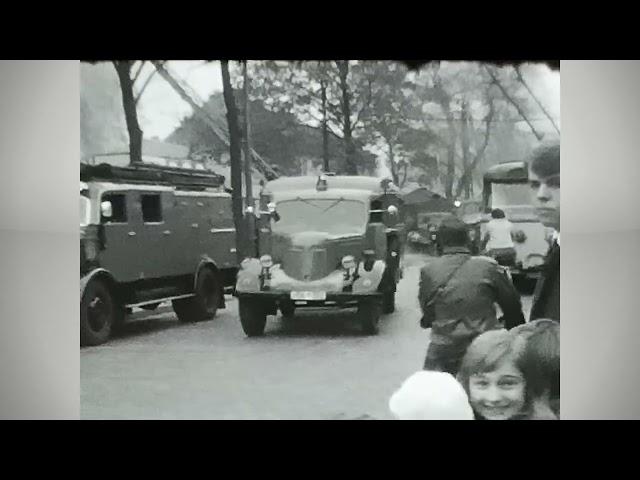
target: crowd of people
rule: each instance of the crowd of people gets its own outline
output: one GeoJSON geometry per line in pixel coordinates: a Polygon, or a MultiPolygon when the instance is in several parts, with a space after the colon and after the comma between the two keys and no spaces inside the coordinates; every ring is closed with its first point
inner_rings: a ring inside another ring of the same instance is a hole
{"type": "Polygon", "coordinates": [[[556,144],[542,146],[534,152],[529,163],[529,182],[531,189],[531,200],[542,223],[554,229],[555,235],[533,295],[533,306],[526,322],[519,294],[503,264],[508,261],[514,249],[510,237],[511,226],[502,211],[493,211],[484,254],[473,256],[468,248],[466,225],[455,217],[443,221],[439,231],[442,255],[421,268],[419,300],[422,311],[421,326],[432,330],[422,370],[411,375],[391,397],[388,406],[396,419],[560,419],[560,145],[556,144]],[[496,304],[503,315],[498,318],[496,304]]]}

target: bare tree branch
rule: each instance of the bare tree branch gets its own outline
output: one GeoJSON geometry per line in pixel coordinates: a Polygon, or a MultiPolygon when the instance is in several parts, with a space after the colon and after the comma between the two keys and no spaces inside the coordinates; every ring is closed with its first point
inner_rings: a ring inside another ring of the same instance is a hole
{"type": "Polygon", "coordinates": [[[518,103],[512,98],[498,79],[495,73],[489,67],[485,65],[484,67],[485,69],[492,79],[494,84],[499,88],[503,95],[516,109],[520,115],[527,123],[534,134],[539,141],[543,140],[543,135],[538,132],[535,128],[522,109],[518,103]]]}
{"type": "MultiPolygon", "coordinates": [[[[135,104],[137,105],[143,93],[149,84],[154,75],[158,72],[154,69],[148,76],[147,78],[136,95],[134,99],[135,104]]],[[[162,65],[163,62],[158,62],[162,65]]]]}
{"type": "Polygon", "coordinates": [[[544,107],[542,104],[525,81],[521,73],[520,68],[517,64],[515,68],[516,75],[519,81],[526,89],[545,115],[550,121],[556,131],[560,134],[560,130],[552,117],[544,107]]]}
{"type": "Polygon", "coordinates": [[[136,84],[135,83],[139,76],[146,62],[144,61],[140,61],[140,65],[139,65],[138,69],[134,75],[132,80],[132,84],[136,84]]]}

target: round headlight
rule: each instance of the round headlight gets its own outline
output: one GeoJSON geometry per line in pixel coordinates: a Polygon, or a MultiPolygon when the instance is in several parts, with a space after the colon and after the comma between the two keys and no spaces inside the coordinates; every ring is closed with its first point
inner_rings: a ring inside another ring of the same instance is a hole
{"type": "Polygon", "coordinates": [[[268,211],[271,213],[275,212],[276,208],[276,203],[274,202],[269,202],[267,206],[268,211]]]}
{"type": "Polygon", "coordinates": [[[519,243],[524,243],[526,240],[526,234],[521,230],[519,230],[513,233],[513,240],[519,243]]]}
{"type": "Polygon", "coordinates": [[[342,267],[346,270],[348,270],[352,268],[355,268],[356,264],[354,256],[350,255],[348,255],[343,257],[341,261],[342,267]]]}
{"type": "Polygon", "coordinates": [[[264,255],[260,257],[260,265],[261,263],[262,267],[267,268],[271,267],[273,265],[273,261],[271,256],[269,255],[264,255]]]}

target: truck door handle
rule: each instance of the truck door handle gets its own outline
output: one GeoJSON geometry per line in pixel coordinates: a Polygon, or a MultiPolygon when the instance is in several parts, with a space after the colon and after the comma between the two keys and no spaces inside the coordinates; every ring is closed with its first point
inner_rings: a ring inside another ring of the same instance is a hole
{"type": "Polygon", "coordinates": [[[167,230],[163,231],[163,234],[166,235],[170,235],[171,233],[171,231],[167,230]]]}
{"type": "Polygon", "coordinates": [[[132,231],[130,231],[129,233],[128,231],[128,236],[132,237],[136,235],[136,232],[132,231]]]}
{"type": "Polygon", "coordinates": [[[199,225],[197,223],[193,223],[191,226],[193,228],[198,228],[199,225]]]}

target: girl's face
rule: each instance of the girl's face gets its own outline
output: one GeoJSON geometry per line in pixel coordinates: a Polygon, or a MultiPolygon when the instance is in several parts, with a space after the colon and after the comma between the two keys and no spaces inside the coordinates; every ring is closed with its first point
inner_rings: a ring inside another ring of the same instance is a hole
{"type": "Polygon", "coordinates": [[[476,412],[487,420],[507,420],[515,416],[523,409],[525,402],[525,381],[522,374],[510,360],[503,360],[493,372],[478,373],[471,376],[469,382],[470,403],[476,412]]]}

